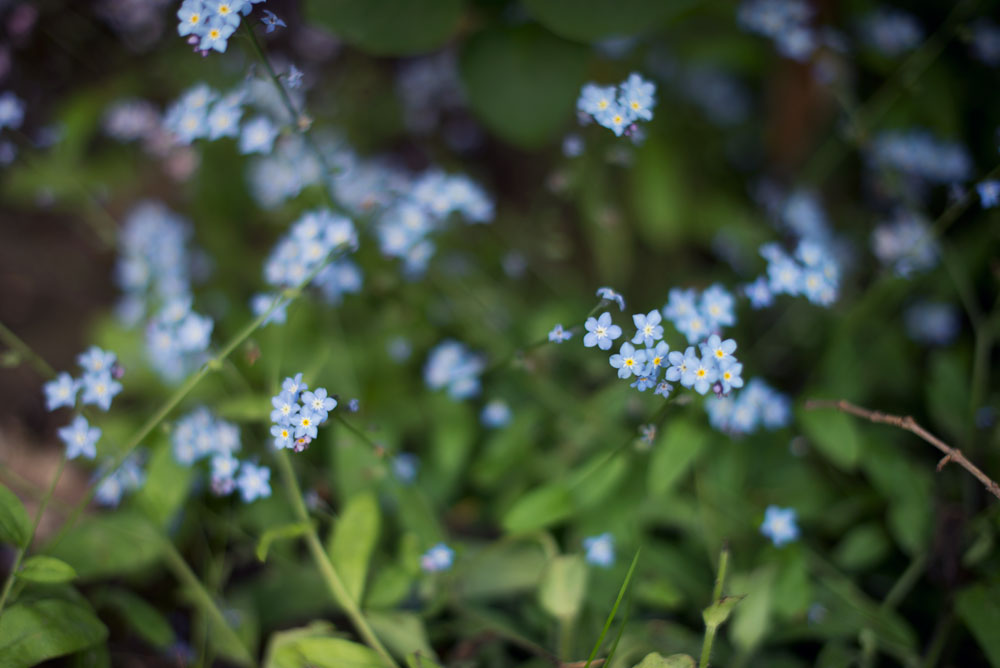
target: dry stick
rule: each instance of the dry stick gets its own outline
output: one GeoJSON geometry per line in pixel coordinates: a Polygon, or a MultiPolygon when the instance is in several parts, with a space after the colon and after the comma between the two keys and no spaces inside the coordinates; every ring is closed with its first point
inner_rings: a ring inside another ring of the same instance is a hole
{"type": "Polygon", "coordinates": [[[809,410],[831,408],[863,418],[875,423],[888,424],[911,432],[932,445],[946,455],[938,462],[936,469],[940,471],[950,462],[955,462],[974,476],[995,496],[1000,500],[1000,485],[989,477],[965,457],[959,449],[950,446],[923,428],[910,416],[901,416],[893,415],[860,407],[845,400],[821,400],[814,399],[806,401],[805,409],[809,410]]]}

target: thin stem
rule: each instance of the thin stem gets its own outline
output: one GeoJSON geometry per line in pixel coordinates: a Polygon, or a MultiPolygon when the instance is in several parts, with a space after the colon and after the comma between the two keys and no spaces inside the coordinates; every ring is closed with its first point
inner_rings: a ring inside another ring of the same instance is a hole
{"type": "Polygon", "coordinates": [[[910,564],[893,586],[883,601],[880,607],[882,611],[892,610],[902,602],[922,575],[927,565],[928,558],[926,554],[920,554],[912,560],[910,564]]]}
{"type": "Polygon", "coordinates": [[[196,603],[216,624],[215,632],[226,637],[228,641],[227,645],[239,649],[240,661],[252,665],[258,665],[253,655],[233,629],[213,598],[173,544],[167,537],[161,536],[167,565],[173,572],[182,585],[186,587],[194,597],[196,603]]]}
{"type": "Polygon", "coordinates": [[[0,323],[0,339],[12,349],[18,352],[24,358],[43,376],[49,378],[55,377],[57,373],[55,369],[32,349],[32,348],[1,322],[0,323]]]}
{"type": "Polygon", "coordinates": [[[875,423],[889,424],[913,433],[945,454],[943,458],[938,462],[937,470],[941,471],[949,462],[955,462],[974,476],[993,494],[1000,500],[1000,486],[966,458],[961,451],[948,445],[916,423],[912,416],[898,416],[870,410],[855,405],[845,400],[819,400],[814,399],[806,401],[805,409],[810,410],[826,408],[831,408],[863,418],[875,423]]]}
{"type": "Polygon", "coordinates": [[[17,550],[14,562],[3,586],[2,593],[0,593],[0,617],[1,617],[20,565],[31,544],[49,502],[53,496],[59,480],[64,470],[67,459],[64,451],[59,461],[56,472],[49,486],[41,500],[35,515],[31,529],[23,544],[17,550]]]}
{"type": "Polygon", "coordinates": [[[362,612],[347,590],[319,540],[316,530],[310,521],[308,512],[304,503],[301,489],[295,476],[287,451],[282,449],[275,455],[296,516],[310,529],[304,535],[310,553],[336,604],[343,608],[352,621],[357,631],[368,645],[378,653],[384,664],[390,668],[398,668],[398,665],[388,652],[369,625],[362,612]]]}
{"type": "MultiPolygon", "coordinates": [[[[716,580],[714,586],[712,604],[721,600],[726,576],[727,572],[730,553],[728,544],[724,544],[720,554],[716,580]]],[[[714,624],[706,624],[702,650],[699,663],[699,668],[707,668],[710,662],[711,652],[718,626],[714,624]]]]}
{"type": "Polygon", "coordinates": [[[571,656],[572,646],[573,628],[574,618],[559,618],[558,622],[559,634],[558,652],[561,659],[566,661],[571,656]]]}
{"type": "Polygon", "coordinates": [[[122,463],[140,444],[183,400],[209,373],[221,369],[224,361],[266,321],[278,308],[295,300],[301,295],[302,291],[328,263],[335,251],[331,251],[295,288],[287,290],[281,295],[275,298],[270,307],[247,325],[225,344],[219,353],[207,362],[196,372],[190,376],[132,436],[107,470],[93,482],[84,498],[76,506],[72,514],[53,539],[52,545],[57,544],[80,517],[83,511],[93,498],[100,484],[109,476],[115,472],[122,463]]]}

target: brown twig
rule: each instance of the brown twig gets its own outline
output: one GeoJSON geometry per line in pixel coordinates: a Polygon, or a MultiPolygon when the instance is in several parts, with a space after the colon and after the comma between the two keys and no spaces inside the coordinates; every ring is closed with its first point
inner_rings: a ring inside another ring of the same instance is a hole
{"type": "Polygon", "coordinates": [[[863,408],[844,400],[823,400],[813,399],[806,402],[805,409],[810,410],[825,408],[834,408],[842,412],[848,413],[876,423],[888,424],[911,432],[937,448],[946,455],[937,463],[937,471],[941,471],[949,462],[955,462],[974,476],[995,496],[1000,500],[1000,485],[989,477],[963,455],[961,451],[948,445],[922,427],[910,416],[900,416],[888,414],[863,408]]]}

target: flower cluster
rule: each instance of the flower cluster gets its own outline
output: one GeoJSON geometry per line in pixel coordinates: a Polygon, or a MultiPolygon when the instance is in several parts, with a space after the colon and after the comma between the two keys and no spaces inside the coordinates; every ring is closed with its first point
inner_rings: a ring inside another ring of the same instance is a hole
{"type": "Polygon", "coordinates": [[[777,243],[766,243],[761,246],[760,253],[768,262],[766,277],[760,276],[742,289],[754,308],[762,308],[771,305],[777,294],[804,295],[810,302],[827,307],[837,300],[839,286],[839,268],[833,257],[819,244],[809,241],[800,241],[793,256],[789,256],[777,243]]]}
{"type": "Polygon", "coordinates": [[[891,266],[898,275],[907,278],[914,274],[933,268],[937,263],[939,252],[938,244],[928,223],[920,215],[907,211],[899,211],[894,220],[878,225],[872,232],[871,240],[873,252],[883,264],[891,266]]]}
{"type": "Polygon", "coordinates": [[[699,295],[696,290],[674,288],[669,291],[667,304],[662,309],[663,316],[672,323],[679,332],[685,335],[689,343],[694,344],[704,340],[710,333],[735,324],[735,300],[732,294],[719,284],[713,284],[699,295]]]}
{"type": "Polygon", "coordinates": [[[869,158],[875,166],[892,170],[920,180],[935,184],[948,184],[965,181],[969,178],[972,168],[971,158],[965,148],[958,144],[937,139],[926,130],[914,129],[906,131],[887,131],[879,134],[873,139],[869,153],[869,158]]]}
{"type": "Polygon", "coordinates": [[[808,59],[818,45],[816,34],[809,24],[813,12],[808,4],[802,0],[744,0],[739,7],[737,17],[740,24],[744,29],[772,39],[779,53],[786,57],[801,61],[808,59]]]}
{"type": "Polygon", "coordinates": [[[225,52],[228,40],[240,25],[241,15],[249,15],[253,5],[265,0],[184,0],[177,13],[179,35],[187,38],[188,43],[205,56],[211,50],[225,52]]]}
{"type": "Polygon", "coordinates": [[[425,383],[433,390],[445,388],[453,399],[460,400],[476,396],[480,390],[480,376],[486,366],[483,356],[471,352],[462,344],[453,340],[447,340],[440,343],[431,351],[423,371],[425,383]]]}
{"type": "Polygon", "coordinates": [[[791,407],[789,398],[774,390],[763,381],[756,378],[750,380],[741,391],[730,396],[720,397],[710,397],[705,403],[705,409],[708,414],[710,424],[717,430],[736,435],[749,434],[754,432],[760,427],[770,430],[778,429],[787,425],[791,418],[791,407]]]}
{"type": "Polygon", "coordinates": [[[577,102],[577,110],[586,117],[591,117],[599,124],[613,131],[616,136],[635,133],[638,121],[648,121],[652,119],[655,103],[655,84],[644,79],[636,73],[631,73],[627,79],[617,86],[599,86],[593,83],[584,84],[577,102]]]}
{"type": "Polygon", "coordinates": [[[105,411],[109,410],[113,399],[122,389],[122,385],[117,381],[123,374],[123,370],[117,363],[117,356],[113,353],[94,346],[78,356],[78,362],[83,371],[81,378],[74,378],[68,373],[62,372],[53,380],[44,385],[47,410],[52,411],[62,407],[73,408],[76,404],[78,393],[82,390],[80,401],[81,405],[94,405],[105,411]]]}
{"type": "Polygon", "coordinates": [[[187,91],[175,102],[166,109],[163,119],[163,126],[178,144],[190,144],[197,139],[207,139],[212,141],[225,137],[237,139],[240,154],[258,153],[269,154],[280,131],[278,127],[268,116],[258,115],[241,123],[250,88],[240,87],[224,95],[205,84],[198,84],[187,91]]]}
{"type": "Polygon", "coordinates": [[[910,14],[896,9],[880,8],[865,16],[861,25],[861,34],[863,39],[868,45],[886,56],[893,57],[900,55],[915,48],[923,40],[923,31],[918,21],[910,14]]]}
{"type": "Polygon", "coordinates": [[[104,478],[95,490],[95,499],[98,504],[109,507],[117,506],[126,492],[134,491],[142,487],[146,479],[146,475],[142,468],[143,458],[139,452],[134,452],[124,459],[120,466],[104,478]]]}
{"type": "Polygon", "coordinates": [[[770,504],[765,511],[765,517],[760,529],[761,533],[772,540],[775,547],[780,547],[789,542],[797,540],[800,534],[796,519],[796,511],[792,508],[783,508],[770,504]]]}
{"type": "MultiPolygon", "coordinates": [[[[330,303],[335,303],[344,292],[360,292],[362,280],[360,269],[350,260],[343,258],[328,263],[329,255],[341,251],[352,252],[358,248],[358,237],[353,221],[324,208],[304,213],[292,226],[289,231],[277,244],[264,265],[264,277],[268,284],[280,289],[296,287],[323,264],[327,263],[317,274],[313,282],[330,303]]],[[[254,309],[259,315],[269,307],[275,295],[267,295],[263,298],[255,298],[254,309]]],[[[284,316],[280,313],[275,320],[282,320],[284,316]]]]}
{"type": "Polygon", "coordinates": [[[270,415],[272,424],[271,431],[275,448],[287,448],[299,452],[305,449],[313,439],[317,437],[318,429],[328,418],[329,414],[338,404],[336,399],[329,396],[327,390],[320,387],[310,392],[300,373],[293,377],[286,378],[282,385],[282,391],[272,398],[273,409],[270,415]]]}

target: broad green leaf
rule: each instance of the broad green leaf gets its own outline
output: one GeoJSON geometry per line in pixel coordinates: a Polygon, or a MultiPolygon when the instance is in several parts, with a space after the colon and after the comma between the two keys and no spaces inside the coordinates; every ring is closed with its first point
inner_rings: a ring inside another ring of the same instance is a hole
{"type": "Polygon", "coordinates": [[[104,640],[107,635],[107,629],[88,607],[83,604],[60,599],[43,599],[34,601],[14,604],[7,609],[0,618],[0,657],[4,668],[27,668],[53,658],[76,652],[104,640]]]}
{"type": "Polygon", "coordinates": [[[163,550],[161,536],[145,517],[133,511],[119,511],[111,514],[99,515],[80,522],[63,536],[61,541],[50,551],[51,555],[64,561],[74,568],[82,581],[109,576],[120,576],[144,569],[158,560],[163,550]]]}
{"type": "Polygon", "coordinates": [[[151,645],[163,650],[175,642],[175,634],[170,624],[158,610],[143,599],[124,589],[100,589],[95,596],[95,605],[101,608],[111,608],[117,612],[119,617],[138,635],[151,645]]]}
{"type": "Polygon", "coordinates": [[[384,668],[384,664],[377,653],[365,646],[332,636],[335,632],[332,626],[324,622],[314,622],[306,627],[273,633],[263,664],[264,668],[384,668]]]}
{"type": "Polygon", "coordinates": [[[703,618],[706,625],[710,627],[717,627],[726,622],[735,607],[745,596],[724,596],[703,610],[703,618]]]}
{"type": "Polygon", "coordinates": [[[511,28],[496,28],[478,34],[469,39],[461,55],[460,74],[472,109],[490,129],[504,139],[525,148],[536,148],[552,139],[558,131],[572,121],[575,102],[583,83],[589,51],[583,47],[561,39],[536,26],[528,24],[511,28]]]}
{"type": "Polygon", "coordinates": [[[255,551],[256,557],[262,562],[266,561],[270,546],[275,541],[296,538],[308,532],[312,526],[308,523],[300,522],[269,528],[259,539],[255,551]]]}
{"type": "Polygon", "coordinates": [[[422,617],[416,613],[400,611],[367,611],[366,616],[377,636],[395,656],[404,657],[416,654],[426,658],[436,660],[437,656],[431,646],[422,617]]]}
{"type": "Polygon", "coordinates": [[[457,595],[466,598],[491,598],[508,596],[535,589],[547,564],[546,554],[538,544],[533,542],[504,542],[483,549],[462,559],[456,566],[455,579],[457,595]]]}
{"type": "Polygon", "coordinates": [[[654,652],[646,655],[640,663],[636,664],[632,668],[695,668],[696,664],[694,658],[689,655],[683,654],[676,654],[665,657],[657,652],[654,652]]]}
{"type": "Polygon", "coordinates": [[[336,521],[329,539],[327,549],[330,558],[340,575],[349,594],[356,603],[361,601],[370,560],[379,535],[380,515],[377,499],[371,491],[358,494],[351,498],[336,521]]]}
{"type": "Polygon", "coordinates": [[[573,619],[579,614],[586,591],[587,581],[587,567],[582,555],[560,555],[551,561],[543,574],[539,590],[539,601],[543,609],[554,617],[561,619],[573,619]]]}
{"type": "Polygon", "coordinates": [[[405,600],[412,590],[415,579],[413,575],[405,569],[395,564],[388,564],[382,566],[374,572],[370,583],[366,590],[364,600],[364,609],[390,609],[398,606],[405,600]]]}
{"type": "Polygon", "coordinates": [[[20,547],[25,545],[31,530],[31,521],[20,499],[5,486],[0,485],[0,542],[8,543],[20,547]]]}
{"type": "Polygon", "coordinates": [[[311,22],[331,31],[348,43],[370,53],[378,55],[408,55],[433,50],[445,44],[456,28],[462,13],[462,0],[308,0],[305,7],[306,14],[311,22]]]}
{"type": "Polygon", "coordinates": [[[708,435],[705,429],[698,427],[686,420],[675,420],[668,425],[654,447],[649,463],[648,478],[648,485],[651,494],[657,496],[667,493],[673,486],[689,469],[691,465],[699,455],[708,441],[708,435]]]}
{"type": "Polygon", "coordinates": [[[842,413],[832,409],[800,410],[798,420],[810,440],[823,455],[837,466],[845,470],[853,470],[857,463],[861,448],[861,441],[857,426],[857,418],[842,413]]]}
{"type": "Polygon", "coordinates": [[[547,527],[571,516],[574,510],[572,496],[567,486],[558,482],[543,486],[529,492],[519,499],[508,511],[502,519],[502,525],[505,530],[511,533],[527,532],[547,527]]]}
{"type": "Polygon", "coordinates": [[[190,466],[183,466],[175,460],[169,443],[163,442],[154,451],[148,463],[146,481],[135,495],[136,503],[155,524],[164,527],[168,525],[189,495],[190,486],[194,476],[194,469],[190,466]]]}
{"type": "Polygon", "coordinates": [[[731,585],[735,590],[745,592],[745,601],[735,612],[729,634],[733,644],[744,651],[751,651],[763,641],[771,627],[772,593],[776,573],[774,567],[768,566],[756,570],[750,574],[734,576],[731,585]]]}
{"type": "Polygon", "coordinates": [[[872,522],[855,527],[849,531],[834,549],[833,556],[834,561],[842,568],[849,571],[862,570],[875,566],[888,554],[891,546],[885,532],[878,523],[872,522]]]}
{"type": "Polygon", "coordinates": [[[956,598],[956,610],[994,667],[1000,665],[1000,617],[1000,586],[996,585],[989,586],[978,584],[961,591],[956,598]]]}
{"type": "Polygon", "coordinates": [[[690,5],[694,4],[694,0],[651,1],[647,0],[521,0],[529,14],[548,29],[565,38],[588,42],[608,37],[629,37],[655,30],[664,24],[665,19],[690,5]]]}
{"type": "Polygon", "coordinates": [[[18,574],[19,579],[37,583],[51,584],[72,581],[76,576],[76,572],[71,566],[56,558],[42,555],[36,555],[25,560],[18,574]]]}

